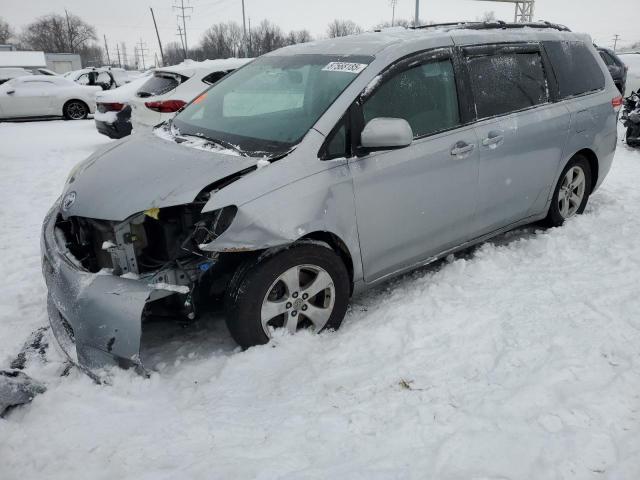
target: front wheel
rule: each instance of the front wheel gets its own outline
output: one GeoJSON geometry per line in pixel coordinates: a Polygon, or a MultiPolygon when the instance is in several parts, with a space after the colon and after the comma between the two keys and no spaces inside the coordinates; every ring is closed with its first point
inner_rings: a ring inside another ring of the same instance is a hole
{"type": "Polygon", "coordinates": [[[88,107],[84,102],[77,100],[71,100],[64,105],[63,112],[64,117],[68,120],[79,120],[87,118],[89,111],[88,107]]]}
{"type": "Polygon", "coordinates": [[[586,207],[591,190],[591,171],[589,163],[587,159],[580,155],[576,155],[569,162],[563,171],[555,188],[551,204],[545,222],[549,226],[559,226],[563,224],[565,220],[577,214],[582,214],[586,207]]]}
{"type": "Polygon", "coordinates": [[[244,348],[267,343],[275,329],[282,328],[293,334],[302,328],[317,332],[329,329],[338,329],[346,312],[350,293],[349,276],[342,259],[330,248],[321,244],[300,243],[260,260],[255,261],[239,269],[229,287],[226,300],[227,325],[235,341],[244,348]]]}

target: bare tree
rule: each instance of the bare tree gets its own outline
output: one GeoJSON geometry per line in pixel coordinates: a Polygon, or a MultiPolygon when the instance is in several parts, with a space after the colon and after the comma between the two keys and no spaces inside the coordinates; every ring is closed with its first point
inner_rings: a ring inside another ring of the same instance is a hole
{"type": "Polygon", "coordinates": [[[0,17],[0,44],[4,44],[9,42],[8,41],[13,37],[13,32],[10,26],[4,19],[0,17]]]}
{"type": "Polygon", "coordinates": [[[312,41],[312,37],[309,31],[305,29],[301,30],[295,31],[290,31],[286,38],[286,44],[291,45],[300,43],[304,43],[312,41]]]}
{"type": "Polygon", "coordinates": [[[80,51],[84,47],[97,39],[94,27],[88,24],[76,15],[69,14],[68,19],[64,16],[56,14],[49,14],[38,19],[25,27],[22,37],[23,42],[31,48],[35,50],[41,50],[54,53],[74,53],[80,51]]]}
{"type": "Polygon", "coordinates": [[[263,20],[256,28],[251,30],[251,56],[258,56],[284,46],[288,44],[281,28],[267,20],[263,20]]]}
{"type": "Polygon", "coordinates": [[[339,37],[350,35],[362,33],[362,28],[354,22],[350,20],[334,19],[328,26],[327,32],[330,38],[339,37]]]}
{"type": "Polygon", "coordinates": [[[179,63],[183,60],[184,56],[184,50],[182,45],[178,42],[172,42],[165,45],[164,48],[165,63],[167,66],[171,65],[175,65],[179,63]]]}
{"type": "Polygon", "coordinates": [[[476,17],[476,20],[482,22],[494,22],[497,20],[496,15],[494,11],[485,11],[481,17],[476,17]]]}
{"type": "MultiPolygon", "coordinates": [[[[403,27],[407,28],[413,26],[413,20],[401,19],[396,19],[394,23],[394,27],[403,27]]],[[[376,25],[375,29],[390,28],[392,23],[388,21],[384,21],[376,25]]]]}
{"type": "Polygon", "coordinates": [[[201,50],[204,58],[212,59],[233,57],[238,56],[242,49],[243,45],[243,33],[242,29],[238,23],[231,21],[230,22],[214,24],[206,31],[201,41],[201,50]]]}

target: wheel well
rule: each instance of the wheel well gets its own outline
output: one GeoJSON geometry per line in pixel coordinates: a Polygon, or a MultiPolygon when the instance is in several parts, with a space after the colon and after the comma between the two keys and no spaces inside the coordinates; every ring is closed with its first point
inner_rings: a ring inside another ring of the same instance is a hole
{"type": "Polygon", "coordinates": [[[598,181],[599,167],[598,159],[595,153],[590,149],[586,148],[577,152],[574,156],[579,155],[584,156],[588,160],[591,171],[591,191],[593,191],[598,181]]]}
{"type": "Polygon", "coordinates": [[[317,232],[313,232],[302,237],[301,240],[308,239],[321,241],[326,243],[339,254],[347,269],[349,274],[351,293],[353,293],[354,277],[354,271],[352,258],[346,245],[338,236],[332,233],[323,231],[319,231],[317,232]]]}

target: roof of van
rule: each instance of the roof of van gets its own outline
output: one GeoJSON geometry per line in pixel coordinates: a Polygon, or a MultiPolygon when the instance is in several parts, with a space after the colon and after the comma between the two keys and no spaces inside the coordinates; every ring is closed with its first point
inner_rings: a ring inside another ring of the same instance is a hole
{"type": "Polygon", "coordinates": [[[414,28],[394,27],[365,33],[298,44],[282,48],[266,55],[317,54],[354,55],[366,55],[373,56],[385,49],[396,45],[406,47],[408,43],[415,43],[417,48],[427,40],[433,41],[439,38],[446,39],[445,44],[453,38],[455,43],[460,44],[501,41],[525,41],[563,39],[584,39],[583,35],[572,33],[564,26],[546,22],[523,24],[516,24],[500,22],[462,22],[450,24],[430,25],[414,28]]]}

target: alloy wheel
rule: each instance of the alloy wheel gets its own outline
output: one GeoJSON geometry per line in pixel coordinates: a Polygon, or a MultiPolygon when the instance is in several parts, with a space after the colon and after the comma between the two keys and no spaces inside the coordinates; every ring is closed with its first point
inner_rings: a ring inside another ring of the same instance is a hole
{"type": "Polygon", "coordinates": [[[290,268],[280,275],[269,288],[262,302],[261,315],[261,323],[266,335],[270,337],[270,328],[285,328],[291,333],[295,333],[298,329],[305,328],[318,332],[325,327],[333,311],[336,293],[333,280],[326,270],[318,266],[306,264],[290,268]]]}
{"type": "Polygon", "coordinates": [[[576,214],[580,207],[584,198],[586,189],[586,178],[584,172],[580,166],[576,165],[569,169],[564,176],[558,195],[558,209],[562,217],[566,219],[576,214]]]}
{"type": "Polygon", "coordinates": [[[86,109],[84,105],[78,102],[73,102],[67,105],[67,113],[70,118],[76,120],[83,119],[86,115],[86,109]]]}

